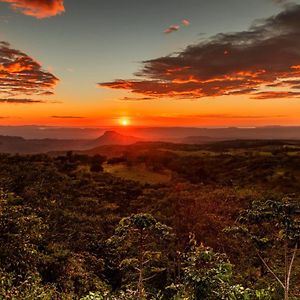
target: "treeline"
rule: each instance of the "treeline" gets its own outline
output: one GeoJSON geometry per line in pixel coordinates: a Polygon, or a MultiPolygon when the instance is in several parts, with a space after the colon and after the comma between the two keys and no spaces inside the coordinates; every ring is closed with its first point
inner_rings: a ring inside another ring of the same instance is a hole
{"type": "MultiPolygon", "coordinates": [[[[106,160],[103,156],[87,156],[70,153],[55,157],[45,155],[23,156],[1,155],[0,160],[0,248],[0,299],[200,299],[298,299],[300,286],[299,278],[300,272],[298,244],[300,232],[299,221],[299,199],[293,188],[287,192],[279,187],[276,192],[268,192],[260,185],[244,185],[235,178],[237,170],[224,164],[227,178],[221,182],[213,178],[214,172],[204,168],[215,168],[219,162],[205,164],[200,157],[186,158],[152,151],[152,157],[148,154],[131,161],[132,164],[158,162],[162,168],[167,168],[173,172],[173,179],[171,183],[151,185],[120,179],[104,172],[102,165],[106,160]],[[193,179],[202,167],[208,174],[200,173],[198,181],[193,179]],[[205,180],[209,174],[211,179],[205,180]]],[[[274,166],[266,164],[264,168],[268,171],[274,166]]],[[[248,162],[239,161],[239,165],[248,166],[248,162]]],[[[112,163],[125,163],[117,158],[112,163]]]]}
{"type": "MultiPolygon", "coordinates": [[[[208,146],[186,145],[179,145],[177,151],[174,144],[171,149],[165,149],[155,148],[147,149],[136,146],[132,146],[120,156],[108,159],[108,164],[116,164],[123,163],[130,167],[139,164],[143,164],[150,170],[156,172],[160,172],[164,170],[171,170],[174,179],[181,180],[196,184],[215,184],[225,186],[233,185],[247,187],[258,186],[265,189],[274,190],[281,192],[297,192],[300,188],[300,156],[298,153],[298,148],[272,146],[261,148],[241,148],[237,153],[235,147],[221,151],[222,143],[218,143],[208,146]],[[180,151],[183,151],[184,155],[180,155],[180,151]]],[[[232,144],[238,146],[245,143],[241,142],[232,144]]]]}

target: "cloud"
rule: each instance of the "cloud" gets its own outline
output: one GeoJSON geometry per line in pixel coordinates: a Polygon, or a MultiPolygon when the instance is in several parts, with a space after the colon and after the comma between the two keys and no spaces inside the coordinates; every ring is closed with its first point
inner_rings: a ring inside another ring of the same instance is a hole
{"type": "Polygon", "coordinates": [[[271,92],[265,91],[267,92],[262,92],[256,93],[253,97],[252,95],[252,99],[273,99],[290,98],[300,98],[300,92],[295,92],[283,91],[284,92],[277,91],[269,91],[271,92]]]}
{"type": "Polygon", "coordinates": [[[116,89],[122,89],[141,94],[145,97],[192,98],[214,97],[228,95],[249,95],[256,99],[283,98],[293,98],[299,95],[293,89],[295,81],[300,79],[300,5],[287,6],[283,12],[263,21],[257,22],[246,31],[216,35],[200,43],[188,46],[181,52],[145,61],[141,70],[135,74],[136,79],[124,80],[119,79],[109,82],[99,83],[99,86],[116,89]]]}
{"type": "Polygon", "coordinates": [[[0,98],[0,104],[2,103],[19,104],[32,104],[41,103],[45,103],[45,101],[41,100],[29,99],[25,99],[9,98],[0,98]]]}
{"type": "Polygon", "coordinates": [[[270,116],[266,115],[244,115],[226,114],[203,114],[199,115],[179,115],[169,116],[169,118],[182,118],[186,119],[190,118],[209,119],[256,119],[275,118],[283,118],[287,116],[283,115],[274,115],[270,116]]]}
{"type": "MultiPolygon", "coordinates": [[[[170,26],[166,29],[164,31],[165,34],[169,34],[177,31],[180,29],[180,25],[175,24],[177,25],[172,25],[170,26]]],[[[183,26],[187,26],[186,27],[190,25],[190,21],[186,19],[183,19],[181,22],[183,26]]]]}
{"type": "Polygon", "coordinates": [[[120,100],[125,101],[146,101],[157,100],[157,98],[153,97],[124,97],[120,100]]]}
{"type": "Polygon", "coordinates": [[[182,23],[184,26],[189,26],[190,25],[190,21],[186,19],[184,19],[183,18],[182,23]]]}
{"type": "MultiPolygon", "coordinates": [[[[228,119],[259,119],[268,118],[279,117],[277,118],[285,117],[285,115],[275,115],[271,116],[263,115],[241,115],[223,114],[205,114],[201,115],[197,115],[191,116],[189,117],[204,118],[210,118],[215,119],[213,118],[228,119]]],[[[189,116],[184,116],[187,117],[189,116]]]]}
{"type": "Polygon", "coordinates": [[[39,63],[29,56],[21,51],[11,48],[9,44],[5,42],[0,42],[0,98],[3,94],[5,98],[28,95],[48,96],[53,94],[53,89],[59,80],[54,75],[47,71],[44,71],[39,63]]]}
{"type": "Polygon", "coordinates": [[[179,25],[171,25],[171,26],[164,30],[165,35],[166,34],[169,34],[173,32],[177,31],[181,28],[180,27],[179,25]]]}
{"type": "Polygon", "coordinates": [[[272,0],[270,1],[277,5],[284,6],[294,5],[297,0],[272,0]]]}
{"type": "Polygon", "coordinates": [[[277,4],[281,4],[289,2],[288,0],[272,0],[273,2],[277,4]]]}
{"type": "Polygon", "coordinates": [[[59,119],[82,119],[85,117],[77,116],[50,116],[50,118],[59,119]]]}
{"type": "Polygon", "coordinates": [[[64,0],[0,0],[0,2],[3,2],[10,3],[11,8],[22,13],[26,15],[35,17],[40,19],[55,16],[64,12],[65,11],[64,6],[64,0]]]}

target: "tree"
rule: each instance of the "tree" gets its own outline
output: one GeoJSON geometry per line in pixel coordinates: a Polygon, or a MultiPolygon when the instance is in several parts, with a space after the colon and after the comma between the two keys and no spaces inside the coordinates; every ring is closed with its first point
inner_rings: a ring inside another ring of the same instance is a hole
{"type": "Polygon", "coordinates": [[[7,193],[0,191],[0,284],[0,299],[14,300],[15,299],[26,299],[30,300],[39,299],[56,299],[55,294],[55,288],[52,286],[46,286],[41,283],[41,278],[38,272],[38,266],[41,261],[42,255],[37,246],[41,242],[42,236],[46,228],[41,219],[34,214],[32,210],[27,206],[21,198],[17,197],[13,194],[7,193]]]}
{"type": "Polygon", "coordinates": [[[5,300],[14,300],[19,299],[34,300],[38,299],[49,300],[58,300],[63,298],[58,297],[58,293],[54,286],[42,284],[41,279],[37,273],[27,274],[25,278],[21,282],[13,272],[9,273],[0,269],[0,299],[5,300]]]}
{"type": "Polygon", "coordinates": [[[271,300],[271,290],[255,290],[248,288],[244,288],[242,285],[233,283],[233,266],[227,258],[226,254],[214,252],[211,248],[206,247],[202,244],[198,245],[194,235],[191,233],[189,250],[185,253],[183,253],[183,279],[179,285],[173,285],[168,288],[177,290],[177,292],[173,299],[176,300],[186,299],[193,300],[200,300],[204,299],[209,300],[248,300],[252,299],[271,300]]]}
{"type": "Polygon", "coordinates": [[[98,155],[94,155],[91,159],[90,167],[90,171],[93,172],[102,172],[103,170],[102,164],[105,162],[106,158],[102,156],[98,155]]]}
{"type": "MultiPolygon", "coordinates": [[[[125,290],[112,291],[108,288],[95,292],[91,292],[80,300],[120,300],[143,299],[159,300],[163,299],[182,300],[269,300],[273,299],[272,294],[272,288],[257,290],[249,288],[244,288],[242,285],[233,283],[233,266],[229,261],[226,255],[214,252],[211,248],[203,246],[202,244],[198,245],[193,234],[190,234],[190,244],[187,251],[182,254],[182,266],[183,276],[176,282],[158,291],[152,291],[152,293],[146,293],[145,288],[140,286],[141,290],[139,289],[135,290],[129,287],[125,290]]],[[[148,228],[149,224],[154,225],[152,216],[139,214],[123,219],[120,223],[125,220],[125,232],[131,232],[138,242],[141,237],[138,230],[148,228]]],[[[136,271],[138,275],[138,284],[143,282],[146,269],[151,263],[149,259],[142,261],[132,258],[124,258],[121,262],[126,264],[130,261],[133,267],[136,267],[136,271]],[[145,272],[140,272],[143,266],[145,272]]],[[[123,237],[118,250],[130,249],[124,246],[124,242],[123,237]]],[[[119,239],[119,237],[114,237],[108,241],[110,246],[115,245],[112,239],[119,239]]],[[[146,255],[145,248],[146,243],[141,244],[137,242],[143,250],[146,255]]],[[[123,225],[119,225],[118,228],[123,232],[123,225]]],[[[131,241],[133,236],[126,235],[131,241]]],[[[141,250],[136,253],[141,253],[141,250]]]]}
{"type": "Polygon", "coordinates": [[[280,200],[269,200],[261,202],[253,202],[251,208],[242,212],[239,218],[240,226],[230,228],[229,231],[233,232],[237,235],[241,235],[254,246],[257,254],[263,265],[284,290],[284,299],[289,300],[292,275],[295,262],[299,257],[300,227],[300,202],[287,198],[280,200]]]}
{"type": "Polygon", "coordinates": [[[35,272],[40,260],[41,254],[38,249],[38,245],[46,228],[41,219],[34,214],[32,210],[24,204],[22,199],[11,194],[7,194],[0,191],[0,262],[2,269],[8,272],[13,272],[21,278],[28,273],[35,272]]]}
{"type": "Polygon", "coordinates": [[[117,227],[113,236],[107,242],[109,247],[113,247],[119,255],[119,265],[124,271],[129,270],[131,275],[127,287],[136,289],[135,295],[136,299],[146,299],[147,293],[145,287],[145,283],[156,276],[159,273],[165,270],[165,268],[162,263],[164,256],[164,254],[161,246],[166,242],[172,240],[173,236],[171,228],[158,222],[154,217],[148,214],[140,213],[122,219],[117,227]]]}

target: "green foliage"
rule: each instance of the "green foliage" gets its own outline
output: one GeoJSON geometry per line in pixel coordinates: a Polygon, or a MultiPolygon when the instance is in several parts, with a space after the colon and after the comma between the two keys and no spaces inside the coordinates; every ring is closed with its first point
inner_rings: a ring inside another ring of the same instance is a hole
{"type": "MultiPolygon", "coordinates": [[[[268,200],[264,202],[253,202],[251,209],[247,210],[243,212],[239,219],[240,223],[245,224],[258,225],[267,227],[272,226],[268,231],[271,232],[271,235],[263,235],[266,242],[269,240],[273,242],[279,241],[280,242],[287,240],[294,243],[300,241],[300,203],[298,199],[294,200],[285,197],[282,201],[274,200],[268,200]]],[[[261,233],[268,232],[260,230],[261,233]]]]}
{"type": "Polygon", "coordinates": [[[272,300],[272,290],[255,290],[248,288],[244,288],[242,285],[233,283],[233,266],[229,261],[225,254],[215,253],[212,249],[199,244],[198,246],[193,234],[191,235],[190,242],[190,248],[188,252],[183,254],[184,260],[183,279],[182,284],[172,285],[168,288],[177,292],[173,297],[173,300],[187,299],[194,300],[206,299],[217,300],[253,300],[255,299],[272,300]]]}
{"type": "Polygon", "coordinates": [[[142,299],[146,298],[147,292],[145,286],[147,286],[147,281],[152,279],[160,273],[166,270],[168,261],[166,257],[167,251],[166,242],[172,241],[173,237],[172,229],[169,227],[157,221],[152,215],[141,213],[122,219],[116,228],[115,233],[107,242],[108,246],[115,251],[117,256],[118,266],[121,270],[125,271],[123,278],[123,286],[127,289],[129,288],[137,291],[137,298],[142,299]]]}
{"type": "MultiPolygon", "coordinates": [[[[105,158],[72,153],[55,157],[44,155],[20,156],[0,155],[0,188],[7,192],[2,192],[0,199],[0,229],[1,299],[13,294],[16,299],[57,299],[61,300],[94,299],[146,299],[150,300],[193,299],[198,295],[206,295],[207,299],[264,299],[283,300],[282,291],[276,287],[275,296],[271,299],[273,281],[263,264],[255,257],[254,246],[279,275],[283,265],[279,247],[287,241],[290,251],[297,238],[298,217],[294,213],[294,208],[284,202],[284,206],[271,204],[287,190],[297,192],[300,161],[296,156],[288,157],[281,152],[266,156],[258,154],[272,151],[272,149],[247,150],[231,148],[225,151],[213,149],[202,150],[201,155],[195,155],[200,146],[194,145],[140,145],[112,150],[111,146],[104,155],[126,158],[134,170],[143,165],[139,170],[153,176],[158,172],[169,174],[173,181],[160,183],[154,178],[146,184],[115,177],[98,169],[91,173],[90,167],[94,164],[98,168],[105,158]],[[235,225],[240,210],[246,210],[253,200],[259,201],[268,198],[272,200],[264,208],[259,203],[255,209],[261,213],[261,222],[256,220],[256,215],[248,214],[249,220],[241,219],[238,230],[244,230],[243,239],[237,239],[222,230],[225,226],[235,225]],[[195,232],[194,242],[189,243],[189,232],[195,232]],[[195,244],[195,239],[204,242],[207,247],[195,244]],[[279,195],[266,189],[275,187],[279,195]],[[276,217],[267,216],[271,208],[276,217]],[[178,149],[184,151],[184,156],[178,153],[178,149]],[[251,243],[246,237],[253,236],[251,243]]],[[[298,288],[299,260],[297,255],[294,265],[291,285],[295,294],[298,288]]],[[[123,159],[110,162],[115,164],[124,163],[123,159]]]]}
{"type": "Polygon", "coordinates": [[[12,273],[8,273],[0,269],[0,299],[7,300],[18,300],[22,299],[31,300],[35,300],[39,299],[44,300],[50,300],[59,299],[57,292],[53,286],[47,285],[43,285],[40,278],[38,274],[27,274],[21,281],[17,276],[12,273]]]}
{"type": "Polygon", "coordinates": [[[239,219],[241,225],[227,229],[227,231],[234,233],[236,236],[243,237],[245,241],[251,242],[250,245],[254,246],[255,250],[263,265],[267,270],[285,291],[285,299],[289,299],[290,286],[292,279],[295,262],[299,262],[299,253],[298,249],[300,241],[300,203],[298,199],[285,198],[281,200],[269,200],[261,202],[253,202],[251,208],[243,211],[239,219]]]}
{"type": "Polygon", "coordinates": [[[96,292],[91,292],[86,296],[81,298],[80,300],[103,300],[105,299],[105,295],[104,293],[96,292]]]}
{"type": "Polygon", "coordinates": [[[13,272],[22,277],[29,272],[35,272],[39,263],[41,256],[41,254],[38,249],[38,244],[41,242],[42,236],[47,227],[43,223],[42,219],[36,216],[31,208],[23,204],[23,200],[17,197],[12,194],[8,194],[0,191],[0,261],[1,267],[9,272],[13,272]]]}
{"type": "Polygon", "coordinates": [[[184,269],[185,282],[191,287],[195,299],[223,299],[219,297],[224,294],[228,284],[232,276],[232,266],[224,254],[215,253],[210,249],[203,246],[204,245],[197,246],[196,242],[193,237],[190,242],[191,244],[191,250],[185,255],[186,265],[184,269]]]}

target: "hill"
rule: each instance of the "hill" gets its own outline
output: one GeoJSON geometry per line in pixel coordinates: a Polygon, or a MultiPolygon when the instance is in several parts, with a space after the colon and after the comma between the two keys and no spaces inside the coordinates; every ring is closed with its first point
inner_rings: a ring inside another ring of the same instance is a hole
{"type": "Polygon", "coordinates": [[[136,137],[124,135],[119,133],[115,131],[106,131],[103,135],[98,138],[97,139],[87,143],[87,147],[90,148],[95,148],[100,146],[109,145],[130,145],[142,140],[142,139],[136,137]]]}
{"type": "Polygon", "coordinates": [[[135,137],[130,136],[122,135],[114,131],[106,131],[103,135],[98,138],[94,140],[77,139],[25,139],[21,137],[9,136],[0,136],[0,153],[16,153],[23,154],[46,153],[56,151],[68,151],[72,150],[77,151],[81,151],[90,149],[106,145],[127,145],[135,143],[141,140],[135,137]]]}

